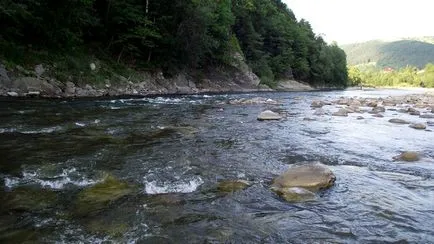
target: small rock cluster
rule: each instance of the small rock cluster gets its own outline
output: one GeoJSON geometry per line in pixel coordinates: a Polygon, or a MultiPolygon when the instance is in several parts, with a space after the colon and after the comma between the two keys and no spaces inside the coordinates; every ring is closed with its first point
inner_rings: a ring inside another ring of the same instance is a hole
{"type": "MultiPolygon", "coordinates": [[[[350,98],[342,97],[336,100],[330,101],[326,101],[316,100],[311,103],[311,108],[315,110],[313,114],[317,116],[328,115],[344,117],[348,117],[349,114],[354,113],[367,113],[374,117],[380,118],[384,117],[384,113],[387,111],[395,111],[399,113],[404,113],[424,119],[430,119],[434,118],[434,94],[428,94],[421,95],[411,95],[381,98],[364,98],[354,97],[350,98]],[[338,108],[338,111],[331,112],[325,109],[325,106],[334,106],[338,108]]],[[[429,120],[427,123],[413,122],[398,118],[391,118],[388,122],[398,124],[408,124],[410,128],[421,130],[425,130],[429,124],[429,120]]],[[[362,116],[357,116],[358,121],[365,118],[362,116]]]]}

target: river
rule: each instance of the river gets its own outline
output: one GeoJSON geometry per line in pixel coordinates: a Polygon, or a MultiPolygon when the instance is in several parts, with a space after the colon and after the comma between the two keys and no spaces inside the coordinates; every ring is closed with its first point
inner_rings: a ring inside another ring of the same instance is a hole
{"type": "Polygon", "coordinates": [[[332,100],[341,97],[383,97],[416,92],[403,90],[374,90],[368,91],[296,92],[174,96],[168,97],[84,99],[34,99],[0,98],[0,183],[4,184],[0,191],[0,242],[15,243],[277,243],[434,243],[434,135],[432,122],[428,123],[428,130],[415,130],[407,126],[389,123],[388,119],[398,116],[412,121],[425,123],[431,120],[387,110],[382,118],[373,117],[369,114],[351,114],[347,117],[314,116],[310,105],[313,100],[332,100]],[[303,161],[320,161],[328,166],[336,176],[335,186],[321,193],[316,201],[293,203],[286,202],[268,188],[272,179],[286,170],[289,165],[303,161]],[[72,210],[80,192],[98,183],[108,174],[136,187],[135,191],[112,202],[105,208],[89,216],[76,216],[72,210]],[[219,181],[241,179],[252,183],[246,189],[227,194],[214,190],[219,181]],[[420,161],[412,163],[393,162],[393,157],[405,150],[416,150],[424,155],[420,161]],[[234,99],[259,97],[274,99],[282,104],[230,104],[234,99]],[[257,115],[266,108],[287,115],[281,121],[257,121],[257,115]],[[366,119],[355,119],[361,115],[366,119]]]}

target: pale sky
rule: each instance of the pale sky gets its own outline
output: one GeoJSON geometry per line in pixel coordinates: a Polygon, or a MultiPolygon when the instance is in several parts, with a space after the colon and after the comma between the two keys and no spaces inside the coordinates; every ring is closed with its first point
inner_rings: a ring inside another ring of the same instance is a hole
{"type": "Polygon", "coordinates": [[[308,21],[316,34],[322,34],[324,39],[328,42],[336,41],[340,44],[344,44],[356,42],[361,42],[374,39],[392,39],[404,37],[427,36],[434,36],[434,0],[283,0],[291,10],[292,9],[298,20],[302,18],[308,21]]]}

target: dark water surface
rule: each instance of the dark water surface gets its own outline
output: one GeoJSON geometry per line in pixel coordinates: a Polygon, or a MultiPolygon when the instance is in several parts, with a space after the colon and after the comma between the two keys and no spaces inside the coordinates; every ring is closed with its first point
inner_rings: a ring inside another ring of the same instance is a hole
{"type": "Polygon", "coordinates": [[[400,118],[425,123],[430,120],[386,110],[385,118],[375,118],[365,112],[363,121],[355,118],[361,114],[352,114],[348,117],[314,116],[309,104],[316,99],[331,100],[341,96],[360,96],[373,97],[411,93],[415,91],[361,91],[204,95],[129,99],[59,100],[17,99],[0,98],[0,183],[4,184],[0,191],[0,242],[19,243],[294,243],[434,243],[434,133],[389,123],[389,118],[400,118]],[[318,201],[301,203],[287,203],[268,189],[271,181],[291,164],[305,160],[322,162],[330,167],[337,177],[336,186],[322,193],[318,201]],[[76,216],[70,212],[79,192],[101,181],[107,173],[138,187],[137,191],[112,203],[105,209],[91,216],[76,216]],[[218,181],[241,178],[253,183],[247,189],[229,194],[221,194],[215,190],[218,181]],[[229,105],[228,101],[241,98],[251,98],[259,96],[282,101],[283,105],[229,105]],[[392,161],[392,157],[406,150],[420,151],[424,156],[418,163],[401,163],[392,161]],[[256,116],[266,108],[288,115],[285,119],[275,122],[258,122],[256,116]],[[308,116],[316,121],[304,120],[308,116]]]}

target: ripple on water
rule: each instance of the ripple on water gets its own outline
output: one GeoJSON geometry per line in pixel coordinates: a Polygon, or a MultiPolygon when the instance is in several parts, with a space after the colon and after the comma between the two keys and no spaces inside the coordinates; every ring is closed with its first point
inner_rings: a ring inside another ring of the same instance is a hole
{"type": "Polygon", "coordinates": [[[53,127],[48,127],[36,129],[15,128],[0,128],[0,134],[8,133],[12,133],[31,134],[48,134],[56,132],[63,130],[63,127],[61,126],[51,126],[53,127]]]}

